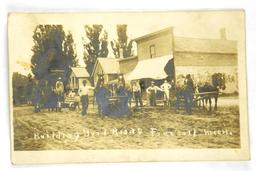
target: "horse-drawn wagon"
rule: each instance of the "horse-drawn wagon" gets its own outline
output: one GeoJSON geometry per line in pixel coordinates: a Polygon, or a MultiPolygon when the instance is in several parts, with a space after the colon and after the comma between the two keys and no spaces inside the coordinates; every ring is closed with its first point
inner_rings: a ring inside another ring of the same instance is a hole
{"type": "Polygon", "coordinates": [[[98,74],[98,79],[97,84],[95,90],[95,95],[98,107],[99,113],[105,115],[120,116],[124,116],[130,114],[130,109],[128,104],[129,104],[130,95],[128,87],[125,83],[123,76],[124,75],[120,75],[117,80],[109,81],[109,82],[105,84],[103,74],[98,74]]]}
{"type": "Polygon", "coordinates": [[[69,95],[65,97],[63,102],[61,103],[61,107],[64,108],[70,108],[68,109],[73,111],[77,109],[75,108],[79,108],[80,101],[80,97],[77,95],[73,96],[69,96],[69,95]]]}
{"type": "MultiPolygon", "coordinates": [[[[199,84],[195,83],[193,94],[192,99],[193,97],[193,106],[191,107],[203,107],[203,109],[208,108],[206,107],[210,108],[207,110],[211,111],[212,109],[212,98],[214,101],[214,110],[217,110],[218,99],[221,94],[221,90],[224,90],[225,88],[225,79],[224,74],[220,73],[216,73],[211,76],[211,84],[209,81],[202,84],[199,84]]],[[[177,82],[176,87],[176,93],[178,106],[180,103],[186,95],[186,88],[183,83],[185,81],[181,79],[179,79],[175,82],[177,82]]]]}

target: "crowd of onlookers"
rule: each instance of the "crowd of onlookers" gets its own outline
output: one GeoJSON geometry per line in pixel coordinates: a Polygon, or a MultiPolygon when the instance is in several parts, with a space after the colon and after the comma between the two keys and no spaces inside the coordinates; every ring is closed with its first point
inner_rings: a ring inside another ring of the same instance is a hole
{"type": "MultiPolygon", "coordinates": [[[[158,92],[162,92],[163,96],[161,96],[162,101],[163,101],[165,106],[179,108],[181,100],[182,99],[184,99],[185,112],[190,113],[192,112],[193,98],[193,94],[195,90],[194,83],[190,75],[188,74],[184,79],[180,80],[178,80],[179,84],[176,84],[174,80],[168,81],[169,80],[164,80],[164,82],[159,86],[155,85],[155,81],[151,81],[151,83],[146,90],[146,94],[149,106],[156,106],[157,104],[157,96],[158,92]]],[[[142,95],[143,94],[138,81],[134,81],[133,83],[132,81],[132,87],[133,97],[135,101],[135,106],[137,107],[138,105],[143,106],[142,95]]]]}
{"type": "Polygon", "coordinates": [[[77,108],[81,109],[81,114],[86,116],[89,103],[94,103],[94,99],[97,104],[98,108],[98,113],[103,114],[111,113],[115,113],[115,109],[111,108],[110,104],[111,100],[116,99],[118,103],[116,103],[116,109],[117,113],[127,113],[133,105],[136,109],[137,108],[145,106],[157,106],[157,102],[159,99],[163,102],[164,106],[179,108],[181,99],[184,99],[184,108],[187,113],[191,113],[192,111],[193,96],[194,90],[194,84],[189,74],[181,81],[179,80],[175,82],[174,80],[165,80],[160,84],[156,85],[155,81],[151,81],[149,87],[142,87],[139,80],[131,81],[129,85],[124,82],[124,80],[116,83],[115,85],[107,85],[103,83],[98,84],[94,87],[90,86],[85,79],[80,86],[78,90],[70,90],[65,93],[63,83],[59,77],[55,84],[50,86],[48,85],[40,86],[36,84],[33,89],[33,96],[32,101],[35,108],[35,112],[39,112],[42,108],[46,108],[49,111],[60,111],[64,107],[68,107],[73,109],[77,108]],[[88,92],[93,92],[93,102],[89,100],[90,93],[88,92]]]}

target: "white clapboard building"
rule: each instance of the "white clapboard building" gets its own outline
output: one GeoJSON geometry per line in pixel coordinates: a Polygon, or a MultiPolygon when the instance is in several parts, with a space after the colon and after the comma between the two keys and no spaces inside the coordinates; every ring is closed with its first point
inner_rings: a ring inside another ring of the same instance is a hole
{"type": "Polygon", "coordinates": [[[89,80],[90,76],[85,67],[70,67],[71,71],[69,79],[69,88],[74,90],[78,90],[79,88],[82,84],[83,80],[86,80],[88,85],[90,85],[90,81],[89,80]]]}

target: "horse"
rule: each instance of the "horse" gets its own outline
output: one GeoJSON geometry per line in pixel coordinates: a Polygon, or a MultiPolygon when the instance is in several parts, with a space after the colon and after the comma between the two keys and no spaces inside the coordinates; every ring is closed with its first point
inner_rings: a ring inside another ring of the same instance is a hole
{"type": "Polygon", "coordinates": [[[123,113],[128,114],[130,112],[129,105],[131,108],[131,104],[132,94],[131,87],[126,84],[124,77],[121,73],[118,77],[117,84],[116,92],[117,96],[118,96],[122,97],[120,99],[119,106],[120,104],[120,110],[121,108],[120,114],[123,113]]]}
{"type": "Polygon", "coordinates": [[[213,97],[215,102],[214,107],[215,112],[217,110],[217,106],[219,93],[221,90],[225,90],[226,86],[225,85],[225,75],[221,73],[216,73],[212,75],[211,80],[212,78],[212,83],[207,82],[203,85],[202,86],[198,86],[198,90],[199,94],[202,93],[200,96],[202,98],[203,108],[205,108],[205,104],[207,105],[209,101],[209,111],[213,110],[212,109],[212,99],[213,97]],[[210,94],[202,94],[204,93],[212,93],[210,94]]]}
{"type": "Polygon", "coordinates": [[[100,115],[104,114],[105,115],[109,113],[108,104],[108,102],[107,97],[108,97],[110,93],[108,89],[105,87],[104,80],[104,75],[102,74],[98,74],[98,78],[94,92],[94,95],[96,99],[96,101],[98,108],[98,114],[100,115]]]}

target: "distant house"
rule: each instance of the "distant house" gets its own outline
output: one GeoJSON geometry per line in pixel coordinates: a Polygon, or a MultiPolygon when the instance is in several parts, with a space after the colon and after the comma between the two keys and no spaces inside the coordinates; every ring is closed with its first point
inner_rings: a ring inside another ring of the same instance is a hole
{"type": "Polygon", "coordinates": [[[82,85],[83,79],[84,81],[85,79],[90,86],[90,76],[85,67],[71,67],[70,70],[69,84],[70,89],[74,89],[75,90],[80,89],[78,88],[82,85]]]}
{"type": "Polygon", "coordinates": [[[94,81],[94,86],[96,83],[98,78],[98,74],[104,74],[104,78],[105,82],[107,82],[112,81],[117,79],[119,74],[121,74],[125,75],[133,70],[136,65],[137,65],[138,61],[138,60],[137,56],[131,56],[133,57],[123,58],[97,58],[92,74],[92,77],[94,81]]]}
{"type": "Polygon", "coordinates": [[[93,80],[94,80],[94,84],[95,86],[98,78],[98,74],[104,74],[104,78],[105,82],[110,82],[108,81],[114,80],[118,78],[118,74],[120,74],[120,71],[118,59],[114,58],[97,58],[92,74],[93,80]]]}
{"type": "Polygon", "coordinates": [[[138,63],[132,72],[127,76],[130,80],[148,76],[153,79],[157,80],[163,77],[168,77],[171,79],[175,79],[182,75],[191,74],[193,79],[196,81],[201,80],[209,81],[212,74],[217,72],[226,74],[227,91],[232,92],[237,91],[238,87],[237,86],[237,42],[232,40],[227,40],[225,28],[220,30],[220,37],[217,39],[207,39],[183,37],[178,37],[174,36],[173,30],[172,26],[168,28],[142,36],[134,39],[137,44],[137,49],[138,63]]]}

